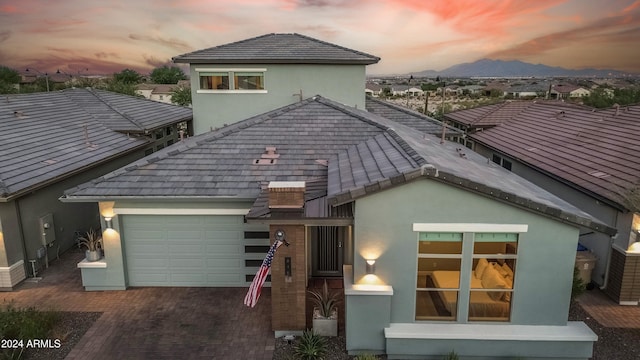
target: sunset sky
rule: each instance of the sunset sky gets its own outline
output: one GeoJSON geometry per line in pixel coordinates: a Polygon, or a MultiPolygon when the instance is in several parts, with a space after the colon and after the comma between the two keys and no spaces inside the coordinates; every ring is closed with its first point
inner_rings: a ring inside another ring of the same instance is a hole
{"type": "Polygon", "coordinates": [[[604,68],[640,73],[640,0],[374,0],[242,0],[224,1],[202,0],[0,0],[0,64],[22,71],[28,66],[50,74],[58,69],[71,74],[87,68],[91,74],[109,74],[129,67],[145,74],[157,66],[169,63],[172,57],[188,52],[270,33],[299,33],[382,57],[381,62],[367,68],[369,74],[409,73],[424,70],[440,70],[456,64],[485,58],[522,61],[576,69],[589,67],[604,68]]]}

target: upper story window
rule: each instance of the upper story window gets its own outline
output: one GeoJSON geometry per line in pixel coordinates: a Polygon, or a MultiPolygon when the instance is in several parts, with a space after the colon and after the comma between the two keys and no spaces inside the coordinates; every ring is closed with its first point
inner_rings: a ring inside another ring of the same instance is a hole
{"type": "Polygon", "coordinates": [[[492,161],[497,164],[510,171],[511,171],[512,167],[512,163],[508,160],[507,160],[500,156],[495,154],[493,154],[492,157],[492,161]]]}
{"type": "Polygon", "coordinates": [[[219,68],[197,68],[199,79],[199,86],[198,93],[222,92],[229,93],[266,93],[265,84],[265,75],[266,69],[232,68],[227,68],[223,69],[219,68]]]}

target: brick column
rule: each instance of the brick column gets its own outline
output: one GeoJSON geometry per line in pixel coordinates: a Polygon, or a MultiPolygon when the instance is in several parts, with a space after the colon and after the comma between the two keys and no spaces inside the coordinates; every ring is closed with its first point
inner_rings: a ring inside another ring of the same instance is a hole
{"type": "Polygon", "coordinates": [[[304,196],[305,186],[304,182],[270,182],[269,187],[269,205],[272,219],[300,219],[300,224],[279,225],[275,223],[270,225],[271,243],[275,240],[273,234],[278,230],[285,231],[285,238],[290,246],[282,245],[277,251],[272,262],[271,275],[272,318],[272,329],[276,332],[276,336],[283,333],[292,332],[300,332],[306,329],[306,246],[305,227],[301,219],[304,209],[304,196]],[[288,256],[291,260],[291,277],[285,276],[285,260],[288,256]]]}
{"type": "Polygon", "coordinates": [[[272,262],[271,275],[272,317],[272,330],[277,331],[304,331],[306,326],[306,278],[305,255],[305,225],[288,225],[284,226],[270,225],[270,233],[272,234],[277,230],[284,230],[289,246],[282,245],[278,250],[272,262]],[[285,257],[291,257],[291,277],[289,281],[285,276],[285,257]]]}

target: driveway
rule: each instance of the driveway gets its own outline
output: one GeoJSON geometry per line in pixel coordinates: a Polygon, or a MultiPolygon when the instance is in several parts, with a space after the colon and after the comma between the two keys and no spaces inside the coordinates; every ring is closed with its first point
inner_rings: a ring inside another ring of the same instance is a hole
{"type": "Polygon", "coordinates": [[[271,329],[271,304],[270,289],[265,288],[257,306],[251,310],[242,304],[247,288],[133,288],[125,291],[87,292],[82,287],[80,270],[75,266],[84,256],[79,250],[72,250],[50,263],[50,267],[38,275],[43,277],[39,282],[23,282],[12,292],[0,293],[0,301],[15,301],[16,306],[33,306],[39,309],[51,309],[63,311],[104,312],[85,334],[66,359],[267,359],[272,359],[274,344],[274,335],[271,329]]]}

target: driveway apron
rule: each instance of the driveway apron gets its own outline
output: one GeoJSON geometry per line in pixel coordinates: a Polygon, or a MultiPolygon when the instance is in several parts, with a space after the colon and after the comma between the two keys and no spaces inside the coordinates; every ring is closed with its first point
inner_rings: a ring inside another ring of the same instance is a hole
{"type": "Polygon", "coordinates": [[[270,288],[265,288],[256,307],[251,309],[242,305],[247,288],[188,288],[166,287],[132,288],[125,291],[111,291],[85,292],[82,286],[80,270],[75,267],[84,255],[76,249],[64,254],[39,275],[43,279],[37,282],[24,281],[13,292],[0,293],[1,301],[14,301],[16,306],[48,310],[94,312],[103,312],[99,318],[70,352],[66,359],[272,359],[275,340],[271,327],[271,303],[270,288]]]}

